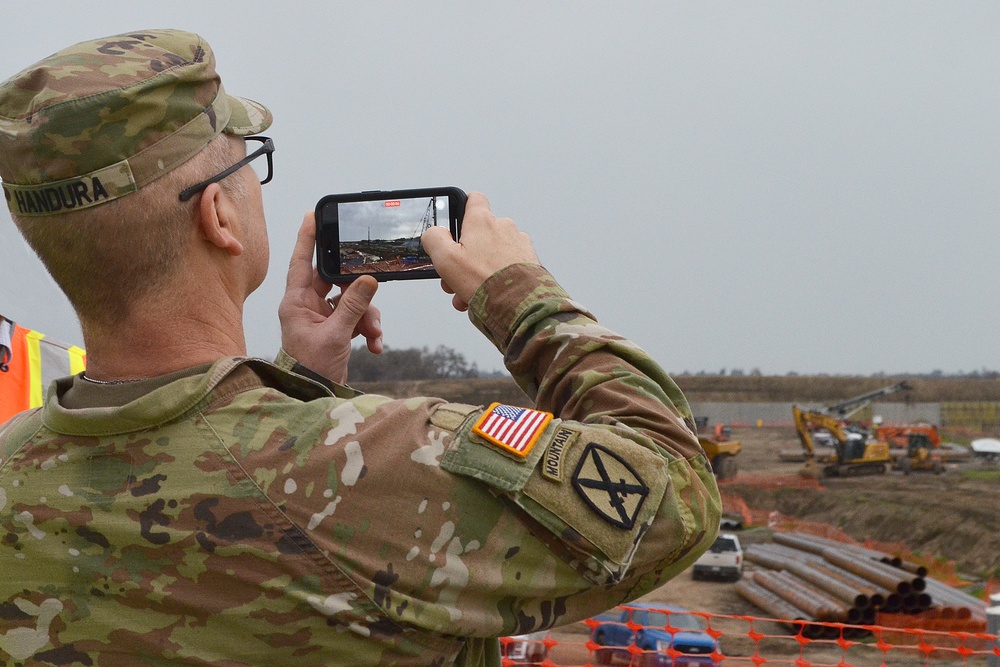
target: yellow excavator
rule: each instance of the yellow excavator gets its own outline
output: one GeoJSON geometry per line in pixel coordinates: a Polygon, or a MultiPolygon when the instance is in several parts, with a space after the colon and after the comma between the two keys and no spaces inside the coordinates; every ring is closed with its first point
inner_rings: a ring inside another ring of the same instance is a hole
{"type": "Polygon", "coordinates": [[[805,410],[793,404],[793,417],[797,433],[805,453],[805,464],[801,472],[803,476],[815,478],[839,476],[872,475],[885,474],[892,462],[888,444],[884,442],[871,441],[865,435],[858,433],[848,433],[841,419],[823,412],[805,410]],[[828,430],[835,440],[835,446],[833,460],[821,463],[817,458],[811,425],[828,430]]]}

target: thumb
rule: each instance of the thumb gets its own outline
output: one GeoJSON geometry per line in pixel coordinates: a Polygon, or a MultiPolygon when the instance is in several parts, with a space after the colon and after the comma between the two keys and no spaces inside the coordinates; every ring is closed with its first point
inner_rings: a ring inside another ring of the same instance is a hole
{"type": "Polygon", "coordinates": [[[430,227],[421,235],[421,244],[428,255],[434,260],[456,244],[447,228],[443,227],[430,227]]]}
{"type": "Polygon", "coordinates": [[[345,289],[340,298],[331,319],[335,319],[349,332],[353,331],[369,308],[378,288],[378,281],[370,275],[364,275],[355,280],[345,289]]]}

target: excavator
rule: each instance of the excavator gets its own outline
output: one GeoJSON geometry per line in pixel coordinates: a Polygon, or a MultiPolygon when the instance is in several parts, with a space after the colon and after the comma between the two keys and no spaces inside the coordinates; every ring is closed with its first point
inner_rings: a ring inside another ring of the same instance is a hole
{"type": "Polygon", "coordinates": [[[793,418],[800,441],[805,454],[805,464],[801,474],[812,478],[839,476],[885,474],[893,462],[887,442],[869,438],[868,433],[859,429],[849,429],[844,421],[871,405],[877,399],[901,391],[913,390],[912,386],[904,381],[857,396],[819,410],[806,410],[793,404],[793,418]],[[829,432],[835,442],[833,456],[817,457],[814,435],[810,426],[816,426],[829,432]]]}
{"type": "Polygon", "coordinates": [[[818,478],[823,477],[885,474],[892,462],[888,444],[884,442],[870,441],[864,434],[847,431],[842,420],[825,412],[806,410],[793,404],[793,417],[796,429],[805,454],[805,464],[801,472],[803,476],[818,478]],[[835,453],[832,461],[823,464],[817,460],[814,440],[810,425],[826,429],[835,439],[835,453]]]}
{"type": "MultiPolygon", "coordinates": [[[[898,426],[878,426],[875,431],[875,439],[879,442],[899,446],[906,449],[906,454],[893,463],[905,474],[914,471],[926,471],[941,475],[944,471],[944,463],[941,451],[941,437],[935,426],[928,424],[913,424],[898,426]]],[[[914,388],[904,381],[847,400],[841,403],[827,407],[825,412],[847,419],[868,406],[876,399],[901,391],[909,391],[914,388]]]]}

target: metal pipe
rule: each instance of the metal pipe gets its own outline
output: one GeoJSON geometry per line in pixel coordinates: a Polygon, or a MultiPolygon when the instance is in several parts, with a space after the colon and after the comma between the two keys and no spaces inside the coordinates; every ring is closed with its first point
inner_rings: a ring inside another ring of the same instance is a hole
{"type": "Polygon", "coordinates": [[[812,565],[814,568],[837,580],[853,587],[870,597],[870,606],[880,608],[884,606],[887,598],[891,593],[888,589],[878,586],[872,582],[826,561],[812,565]]]}
{"type": "Polygon", "coordinates": [[[829,548],[829,546],[825,547],[817,544],[807,536],[796,533],[774,533],[772,539],[779,544],[790,546],[799,550],[817,554],[822,554],[823,548],[829,548]]]}
{"type": "Polygon", "coordinates": [[[828,615],[828,620],[843,622],[847,622],[849,615],[849,607],[841,602],[819,590],[814,588],[791,572],[784,570],[778,573],[781,578],[790,589],[797,590],[803,595],[810,596],[819,601],[829,610],[828,615]]]}
{"type": "Polygon", "coordinates": [[[802,595],[798,590],[790,590],[786,582],[778,576],[776,571],[758,571],[753,573],[753,580],[760,585],[807,614],[817,620],[827,620],[830,614],[828,608],[820,601],[808,595],[802,595]]]}
{"type": "Polygon", "coordinates": [[[967,607],[970,611],[972,616],[985,622],[987,604],[981,600],[929,577],[926,581],[926,592],[930,595],[934,604],[962,607],[967,607]]]}
{"type": "Polygon", "coordinates": [[[907,561],[903,561],[897,567],[917,575],[922,578],[927,576],[928,572],[927,567],[907,561]]]}
{"type": "Polygon", "coordinates": [[[774,617],[790,623],[798,621],[812,621],[816,619],[807,614],[782,598],[763,587],[757,583],[748,579],[743,579],[736,583],[736,591],[745,598],[774,617]]]}
{"type": "Polygon", "coordinates": [[[755,549],[748,548],[745,553],[746,559],[773,569],[785,569],[836,598],[858,609],[862,609],[870,605],[871,601],[869,596],[862,592],[815,569],[810,561],[803,562],[765,552],[755,549]]]}
{"type": "Polygon", "coordinates": [[[866,562],[862,562],[851,558],[838,551],[827,549],[822,552],[824,558],[837,565],[864,578],[904,595],[910,592],[912,588],[910,582],[895,577],[889,576],[880,569],[866,562]]]}
{"type": "Polygon", "coordinates": [[[866,565],[885,574],[886,577],[897,578],[908,583],[912,591],[920,592],[926,589],[926,583],[924,578],[884,563],[875,561],[866,561],[866,565]]]}
{"type": "Polygon", "coordinates": [[[886,553],[857,545],[833,540],[804,533],[785,533],[784,535],[792,535],[796,541],[807,543],[812,545],[813,549],[818,549],[815,553],[820,553],[823,549],[830,548],[851,552],[873,560],[879,560],[890,556],[886,553]]]}
{"type": "Polygon", "coordinates": [[[739,594],[775,618],[783,620],[787,625],[809,639],[819,639],[823,634],[826,627],[808,622],[817,620],[760,585],[745,578],[736,583],[736,589],[739,594]]]}
{"type": "Polygon", "coordinates": [[[898,569],[902,569],[921,577],[925,577],[928,573],[926,567],[918,564],[903,560],[900,556],[853,544],[839,542],[825,538],[802,533],[790,533],[799,539],[817,546],[822,545],[855,553],[898,569]]]}
{"type": "MultiPolygon", "coordinates": [[[[786,554],[791,558],[795,556],[809,564],[814,570],[854,588],[861,593],[869,596],[871,606],[888,611],[895,611],[901,607],[902,599],[898,594],[878,585],[870,580],[836,565],[815,554],[798,551],[786,545],[755,545],[749,548],[752,551],[763,547],[767,556],[772,557],[774,553],[786,554]]],[[[845,558],[854,559],[844,553],[845,558]]],[[[768,562],[774,562],[769,557],[768,562]]]]}

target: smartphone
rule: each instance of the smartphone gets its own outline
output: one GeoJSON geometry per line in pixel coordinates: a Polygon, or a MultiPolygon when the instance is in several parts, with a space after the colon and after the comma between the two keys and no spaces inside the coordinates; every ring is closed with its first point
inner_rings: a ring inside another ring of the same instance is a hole
{"type": "Polygon", "coordinates": [[[316,205],[316,243],[317,265],[320,276],[326,281],[339,284],[351,282],[361,275],[372,275],[380,281],[439,277],[420,242],[420,237],[430,226],[447,226],[454,239],[458,240],[466,201],[466,193],[455,187],[432,188],[326,195],[316,205]]]}

